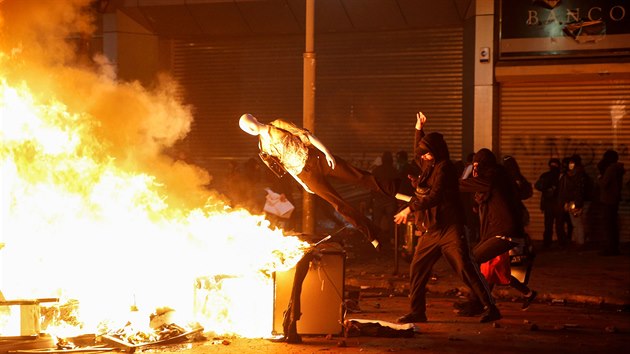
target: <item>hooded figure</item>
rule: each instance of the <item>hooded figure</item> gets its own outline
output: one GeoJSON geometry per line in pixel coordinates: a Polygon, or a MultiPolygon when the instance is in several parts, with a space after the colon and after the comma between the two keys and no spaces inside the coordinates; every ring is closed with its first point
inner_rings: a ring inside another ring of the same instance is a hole
{"type": "Polygon", "coordinates": [[[518,195],[521,200],[525,200],[531,198],[533,195],[533,189],[532,185],[521,172],[520,166],[518,164],[515,158],[512,156],[506,155],[508,156],[503,157],[503,164],[508,174],[515,184],[518,195]]]}
{"type": "Polygon", "coordinates": [[[416,213],[415,215],[419,220],[422,227],[427,230],[440,228],[452,224],[463,226],[464,217],[458,190],[456,169],[450,158],[449,150],[442,134],[433,132],[422,137],[416,149],[415,159],[421,169],[416,185],[415,197],[410,203],[410,209],[416,213]],[[431,154],[433,158],[429,160],[421,157],[426,154],[431,154]]]}
{"type": "Polygon", "coordinates": [[[441,133],[433,132],[426,135],[422,136],[416,146],[414,159],[417,165],[421,167],[422,171],[420,175],[420,182],[431,174],[433,166],[438,162],[443,161],[450,161],[450,154],[446,143],[441,133]],[[422,158],[422,156],[428,153],[432,154],[433,158],[432,160],[427,160],[422,158]]]}
{"type": "Polygon", "coordinates": [[[394,221],[399,224],[405,222],[413,211],[415,228],[421,233],[410,264],[410,312],[398,319],[398,323],[426,322],[426,285],[432,273],[432,267],[443,254],[453,269],[462,279],[480,301],[483,312],[480,322],[494,321],[500,319],[501,315],[492,298],[488,287],[470,256],[469,246],[464,235],[464,219],[458,187],[458,175],[454,165],[451,161],[447,145],[441,133],[432,133],[425,135],[422,128],[427,119],[422,113],[417,113],[416,138],[415,160],[422,171],[412,182],[416,188],[415,194],[404,209],[394,216],[394,221]]]}
{"type": "Polygon", "coordinates": [[[488,149],[484,148],[476,153],[473,160],[473,178],[460,181],[460,188],[462,192],[472,192],[477,203],[480,222],[480,241],[499,235],[511,238],[523,238],[524,231],[521,202],[518,198],[516,188],[504,167],[498,164],[494,153],[488,149]]]}
{"type": "Polygon", "coordinates": [[[548,162],[549,170],[540,175],[534,186],[537,190],[541,192],[540,203],[540,209],[543,213],[544,220],[543,243],[543,247],[547,248],[552,245],[554,228],[558,242],[562,246],[566,245],[566,233],[563,227],[564,223],[563,219],[563,210],[560,206],[558,199],[559,180],[561,172],[561,163],[559,159],[555,158],[551,158],[548,162]]]}
{"type": "MultiPolygon", "coordinates": [[[[499,165],[494,154],[489,149],[483,148],[476,153],[473,160],[473,177],[465,179],[459,181],[461,191],[474,193],[474,197],[479,215],[480,233],[480,241],[472,250],[474,259],[481,265],[482,272],[491,285],[498,284],[509,285],[525,295],[525,300],[522,308],[527,308],[537,296],[536,292],[530,290],[527,286],[511,275],[510,261],[508,252],[516,246],[525,245],[526,236],[522,221],[521,202],[510,174],[506,171],[504,166],[499,165]]],[[[459,310],[459,314],[465,316],[475,316],[483,311],[483,304],[471,294],[469,301],[455,305],[459,310]]]]}

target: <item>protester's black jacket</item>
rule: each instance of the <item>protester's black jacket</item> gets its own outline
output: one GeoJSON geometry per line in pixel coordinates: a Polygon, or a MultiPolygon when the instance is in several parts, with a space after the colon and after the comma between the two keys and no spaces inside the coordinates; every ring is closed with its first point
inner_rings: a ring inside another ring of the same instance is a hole
{"type": "Polygon", "coordinates": [[[519,205],[520,202],[507,174],[496,162],[494,155],[488,149],[483,149],[475,155],[475,161],[479,162],[480,176],[467,178],[459,181],[460,191],[475,193],[474,197],[477,204],[480,221],[480,241],[496,236],[503,236],[513,238],[521,238],[525,236],[522,224],[522,210],[519,205]],[[487,150],[487,156],[483,155],[487,150]]]}
{"type": "Polygon", "coordinates": [[[463,212],[458,187],[458,177],[455,166],[451,161],[447,145],[441,133],[434,132],[426,135],[421,131],[416,131],[421,138],[416,147],[415,159],[421,169],[415,194],[409,203],[410,208],[416,215],[416,223],[420,229],[432,231],[455,225],[463,230],[463,212]],[[426,152],[431,152],[435,159],[428,163],[419,157],[426,152]]]}
{"type": "Polygon", "coordinates": [[[536,182],[534,186],[537,190],[541,192],[540,207],[541,211],[554,209],[558,202],[559,178],[560,178],[560,168],[554,168],[541,174],[539,178],[536,182]]]}

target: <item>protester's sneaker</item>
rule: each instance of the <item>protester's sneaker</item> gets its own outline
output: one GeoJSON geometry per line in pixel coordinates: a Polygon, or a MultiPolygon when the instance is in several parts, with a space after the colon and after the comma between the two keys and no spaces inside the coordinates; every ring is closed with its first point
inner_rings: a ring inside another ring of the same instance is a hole
{"type": "Polygon", "coordinates": [[[521,308],[522,310],[526,310],[531,304],[535,299],[537,296],[537,291],[532,290],[530,295],[526,297],[525,298],[521,308]]]}
{"type": "Polygon", "coordinates": [[[397,319],[397,323],[410,323],[427,322],[427,318],[425,313],[421,314],[413,312],[412,312],[400,317],[397,319]]]}
{"type": "Polygon", "coordinates": [[[485,323],[494,321],[498,320],[502,318],[502,316],[499,310],[495,305],[490,305],[487,309],[483,314],[480,320],[481,323],[485,323]]]}

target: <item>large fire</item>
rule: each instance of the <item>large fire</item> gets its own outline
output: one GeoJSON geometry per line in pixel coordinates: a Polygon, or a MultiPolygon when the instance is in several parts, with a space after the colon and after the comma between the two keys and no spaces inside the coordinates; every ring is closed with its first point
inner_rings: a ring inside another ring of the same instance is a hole
{"type": "MultiPolygon", "coordinates": [[[[147,90],[136,83],[120,83],[102,70],[69,65],[66,56],[63,63],[43,64],[28,49],[39,47],[25,42],[8,41],[6,31],[0,38],[0,159],[1,177],[0,228],[1,292],[5,299],[59,298],[59,304],[76,303],[76,323],[60,323],[47,329],[60,336],[69,336],[121,327],[130,321],[139,328],[148,328],[149,316],[159,308],[173,308],[177,324],[199,323],[208,332],[254,337],[270,335],[272,326],[273,294],[272,272],[292,267],[302,256],[307,244],[278,230],[271,230],[263,217],[232,209],[215,193],[198,188],[207,176],[198,168],[184,164],[159,153],[184,137],[190,127],[190,111],[174,100],[168,89],[147,90]],[[202,196],[205,203],[194,205],[202,196]],[[170,187],[174,180],[181,186],[170,187]]],[[[0,313],[0,336],[10,332],[15,324],[4,307],[0,313]]],[[[87,2],[77,1],[49,2],[54,5],[87,2]]],[[[0,11],[0,34],[3,23],[0,11]]]]}

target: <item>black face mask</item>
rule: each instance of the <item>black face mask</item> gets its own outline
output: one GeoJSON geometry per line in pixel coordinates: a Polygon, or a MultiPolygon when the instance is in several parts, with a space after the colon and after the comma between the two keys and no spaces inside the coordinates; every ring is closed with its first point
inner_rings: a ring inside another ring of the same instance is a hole
{"type": "Polygon", "coordinates": [[[427,185],[427,182],[432,172],[435,165],[435,160],[421,160],[420,166],[421,172],[418,178],[418,186],[422,186],[423,187],[427,185]]]}

